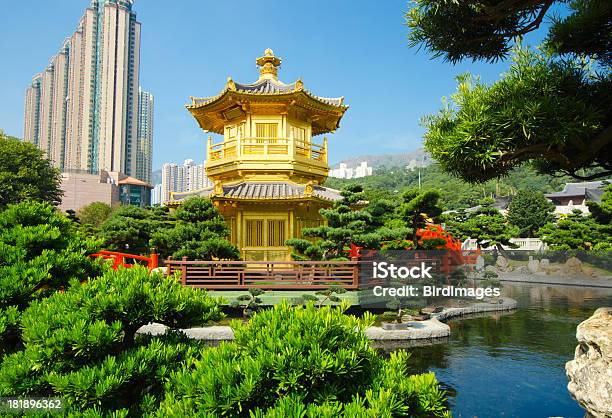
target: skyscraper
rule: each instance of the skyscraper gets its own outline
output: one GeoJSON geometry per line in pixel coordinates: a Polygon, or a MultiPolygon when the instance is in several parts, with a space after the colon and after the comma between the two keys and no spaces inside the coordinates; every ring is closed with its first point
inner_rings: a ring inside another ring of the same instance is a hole
{"type": "Polygon", "coordinates": [[[74,33],[65,40],[58,54],[52,57],[46,69],[35,76],[26,91],[24,123],[24,139],[35,144],[44,151],[54,165],[64,170],[81,170],[93,173],[103,170],[123,173],[134,176],[137,172],[138,95],[139,77],[140,25],[132,8],[134,0],[91,0],[74,33]]]}
{"type": "Polygon", "coordinates": [[[153,134],[153,123],[154,99],[152,94],[139,88],[139,101],[138,124],[136,159],[136,178],[151,184],[152,168],[152,156],[153,134]]]}

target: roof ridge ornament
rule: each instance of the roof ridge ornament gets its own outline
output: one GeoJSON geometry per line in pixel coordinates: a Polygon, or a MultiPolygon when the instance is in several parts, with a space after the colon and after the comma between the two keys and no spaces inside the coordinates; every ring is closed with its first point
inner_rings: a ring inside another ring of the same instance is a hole
{"type": "Polygon", "coordinates": [[[273,80],[278,81],[278,67],[280,67],[282,61],[281,58],[275,56],[272,49],[268,48],[264,51],[264,55],[256,59],[256,63],[260,70],[260,76],[258,81],[265,80],[273,80]]]}
{"type": "Polygon", "coordinates": [[[295,82],[295,90],[298,91],[302,91],[304,90],[304,86],[303,82],[301,78],[297,78],[299,79],[295,82]]]}
{"type": "Polygon", "coordinates": [[[236,87],[235,83],[232,78],[231,76],[227,78],[226,86],[226,90],[229,90],[236,91],[236,87]]]}

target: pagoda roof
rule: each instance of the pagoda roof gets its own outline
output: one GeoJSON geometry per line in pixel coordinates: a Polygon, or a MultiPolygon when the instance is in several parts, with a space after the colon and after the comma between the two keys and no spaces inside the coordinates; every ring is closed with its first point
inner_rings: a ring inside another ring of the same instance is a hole
{"type": "Polygon", "coordinates": [[[344,97],[333,98],[329,98],[317,96],[304,89],[300,79],[288,85],[279,80],[267,79],[259,80],[251,84],[244,84],[233,82],[230,77],[227,87],[221,93],[215,96],[199,98],[192,97],[192,104],[185,106],[189,109],[194,109],[203,107],[222,98],[226,92],[231,91],[241,94],[263,96],[289,94],[302,91],[307,96],[326,105],[333,106],[342,109],[347,109],[348,105],[343,105],[344,97]]]}
{"type": "Polygon", "coordinates": [[[349,106],[343,104],[344,97],[330,98],[318,96],[305,89],[301,79],[288,84],[277,79],[277,68],[281,62],[280,58],[274,56],[272,51],[268,49],[263,57],[258,58],[257,62],[261,69],[260,77],[255,83],[245,84],[236,82],[229,76],[224,89],[218,95],[198,98],[191,96],[191,103],[185,106],[193,115],[204,130],[222,134],[224,122],[233,118],[237,115],[242,115],[248,104],[267,103],[276,103],[287,106],[297,106],[308,110],[315,119],[322,119],[321,123],[313,123],[313,135],[320,134],[333,131],[339,127],[339,121],[349,106]]]}
{"type": "Polygon", "coordinates": [[[337,201],[342,199],[342,196],[338,190],[318,185],[299,184],[288,181],[272,182],[253,182],[247,181],[232,185],[226,185],[222,186],[222,195],[219,190],[215,193],[215,187],[210,187],[195,191],[189,192],[176,192],[172,193],[172,198],[174,202],[180,201],[193,196],[223,198],[235,200],[287,200],[309,198],[314,198],[329,201],[337,201]]]}

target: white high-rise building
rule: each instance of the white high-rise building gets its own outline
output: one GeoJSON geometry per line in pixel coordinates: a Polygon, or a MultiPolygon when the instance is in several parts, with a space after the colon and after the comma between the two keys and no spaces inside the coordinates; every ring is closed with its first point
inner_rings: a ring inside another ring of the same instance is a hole
{"type": "Polygon", "coordinates": [[[151,205],[158,205],[162,204],[162,184],[158,184],[156,185],[155,185],[151,193],[151,205]]]}
{"type": "Polygon", "coordinates": [[[184,161],[183,165],[179,165],[174,163],[164,163],[162,167],[161,200],[162,204],[170,199],[170,192],[183,192],[199,190],[207,187],[211,187],[213,184],[208,178],[205,173],[205,164],[195,164],[191,158],[184,161]]]}

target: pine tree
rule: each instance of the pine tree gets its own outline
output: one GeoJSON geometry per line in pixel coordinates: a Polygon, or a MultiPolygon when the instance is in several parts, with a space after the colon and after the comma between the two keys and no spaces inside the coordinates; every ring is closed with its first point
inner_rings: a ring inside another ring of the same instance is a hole
{"type": "Polygon", "coordinates": [[[554,221],[554,205],[546,199],[542,193],[530,190],[521,190],[513,197],[508,209],[507,218],[510,224],[519,228],[521,237],[534,237],[539,229],[547,223],[554,221]]]}

